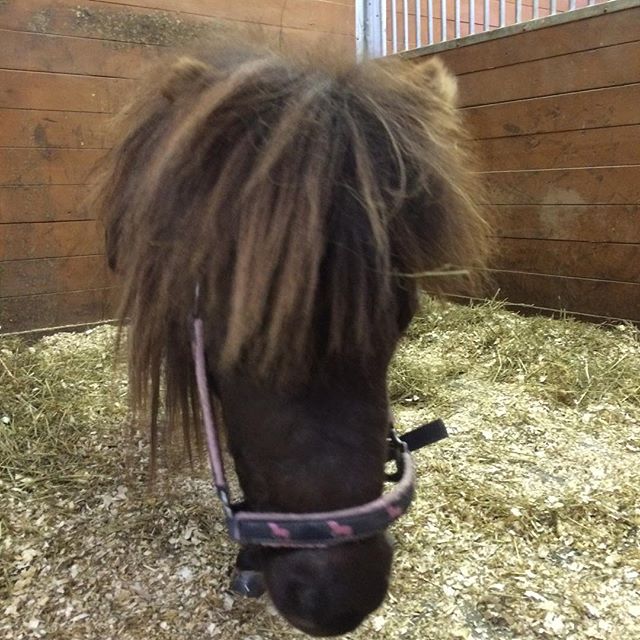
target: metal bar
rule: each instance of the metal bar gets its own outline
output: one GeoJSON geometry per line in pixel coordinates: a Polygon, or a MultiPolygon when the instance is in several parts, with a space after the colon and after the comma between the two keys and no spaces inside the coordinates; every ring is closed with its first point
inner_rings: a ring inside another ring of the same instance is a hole
{"type": "Polygon", "coordinates": [[[522,0],[516,0],[515,5],[515,23],[517,23],[521,22],[522,18],[522,0]]]}
{"type": "Polygon", "coordinates": [[[441,0],[441,41],[447,41],[447,0],[441,0]]]}
{"type": "Polygon", "coordinates": [[[454,5],[454,37],[459,38],[461,34],[460,11],[460,0],[455,0],[454,5]]]}
{"type": "Polygon", "coordinates": [[[421,38],[421,11],[420,0],[416,0],[415,5],[415,11],[416,15],[415,17],[416,39],[416,46],[417,48],[421,47],[422,43],[421,38]]]}
{"type": "Polygon", "coordinates": [[[469,0],[469,19],[468,34],[475,34],[475,0],[469,0]]]}
{"type": "Polygon", "coordinates": [[[533,0],[533,18],[536,19],[539,17],[539,0],[533,0]]]}
{"type": "Polygon", "coordinates": [[[387,53],[387,0],[380,0],[379,3],[379,13],[381,25],[381,55],[386,57],[387,53]]]}
{"type": "Polygon", "coordinates": [[[434,44],[434,36],[433,13],[433,0],[427,0],[427,26],[428,44],[434,44]]]}
{"type": "Polygon", "coordinates": [[[393,53],[397,53],[398,49],[397,28],[397,0],[391,0],[392,22],[392,43],[393,53]]]}
{"type": "Polygon", "coordinates": [[[576,0],[569,0],[569,10],[575,10],[576,8],[576,0]]]}
{"type": "Polygon", "coordinates": [[[553,15],[557,14],[557,0],[551,0],[550,10],[550,14],[553,15]]]}
{"type": "Polygon", "coordinates": [[[484,31],[488,31],[490,27],[490,0],[484,0],[484,16],[483,25],[484,31]]]}
{"type": "Polygon", "coordinates": [[[500,27],[504,27],[506,23],[506,0],[500,0],[499,5],[499,25],[500,27]]]}
{"type": "Polygon", "coordinates": [[[387,54],[386,39],[387,32],[386,25],[386,10],[387,0],[356,0],[355,8],[356,10],[356,28],[357,50],[359,59],[372,58],[383,56],[387,54]]]}
{"type": "Polygon", "coordinates": [[[409,25],[408,2],[410,0],[403,0],[403,15],[404,37],[404,49],[407,50],[410,48],[409,43],[409,25]]]}
{"type": "Polygon", "coordinates": [[[365,0],[356,0],[355,5],[356,51],[358,59],[361,60],[365,58],[367,53],[367,49],[366,28],[365,24],[366,20],[366,4],[365,0]]]}

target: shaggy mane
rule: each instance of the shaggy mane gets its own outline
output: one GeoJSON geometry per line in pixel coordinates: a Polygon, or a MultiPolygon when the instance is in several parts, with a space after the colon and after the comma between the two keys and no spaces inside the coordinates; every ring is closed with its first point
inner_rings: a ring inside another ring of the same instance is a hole
{"type": "MultiPolygon", "coordinates": [[[[206,322],[208,366],[221,369],[249,363],[261,377],[305,380],[316,361],[330,354],[367,353],[394,331],[397,287],[414,290],[420,281],[414,275],[448,266],[473,272],[485,262],[488,229],[476,206],[478,188],[466,149],[467,144],[455,105],[455,82],[435,59],[418,64],[396,59],[357,63],[332,60],[326,51],[302,60],[256,46],[223,44],[202,55],[182,58],[153,77],[121,117],[117,142],[97,173],[91,205],[106,225],[108,261],[122,275],[124,288],[121,317],[127,319],[133,402],[148,405],[157,414],[161,373],[165,375],[166,405],[170,415],[188,425],[196,411],[189,342],[191,317],[195,309],[195,288],[199,285],[199,312],[206,322]],[[321,316],[322,340],[317,336],[321,316]]],[[[425,279],[431,289],[443,279],[425,279]]]]}

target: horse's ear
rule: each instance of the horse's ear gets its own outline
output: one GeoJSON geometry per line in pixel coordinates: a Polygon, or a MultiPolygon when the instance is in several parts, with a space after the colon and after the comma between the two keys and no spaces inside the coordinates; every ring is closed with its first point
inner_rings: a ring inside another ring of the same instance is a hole
{"type": "Polygon", "coordinates": [[[184,56],[178,59],[172,66],[160,87],[160,92],[168,101],[173,102],[182,94],[201,82],[205,76],[208,69],[207,65],[193,58],[184,56]]]}
{"type": "Polygon", "coordinates": [[[456,106],[458,93],[457,88],[457,82],[455,76],[449,72],[439,58],[429,58],[410,63],[411,67],[410,75],[412,80],[418,84],[423,84],[432,94],[434,93],[452,106],[456,106]]]}

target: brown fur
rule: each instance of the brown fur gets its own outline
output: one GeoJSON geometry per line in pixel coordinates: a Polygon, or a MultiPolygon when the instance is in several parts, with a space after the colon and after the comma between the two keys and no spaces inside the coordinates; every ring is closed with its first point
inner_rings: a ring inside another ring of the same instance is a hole
{"type": "MultiPolygon", "coordinates": [[[[149,405],[157,415],[161,379],[164,375],[165,405],[172,422],[182,422],[187,436],[196,409],[189,340],[196,284],[200,287],[199,313],[206,319],[209,368],[215,371],[231,370],[240,363],[254,369],[257,379],[278,379],[280,384],[304,383],[321,361],[341,352],[366,353],[395,338],[398,287],[413,293],[419,281],[415,274],[451,267],[468,271],[467,285],[487,257],[487,226],[477,209],[478,186],[471,169],[466,140],[454,103],[455,83],[436,59],[415,65],[396,59],[360,64],[331,60],[326,51],[307,59],[294,59],[259,47],[223,45],[201,56],[182,58],[153,78],[122,116],[118,141],[97,175],[91,205],[106,225],[108,259],[125,281],[121,315],[128,320],[131,390],[136,405],[149,405]]],[[[444,279],[424,277],[432,289],[444,279]]]]}

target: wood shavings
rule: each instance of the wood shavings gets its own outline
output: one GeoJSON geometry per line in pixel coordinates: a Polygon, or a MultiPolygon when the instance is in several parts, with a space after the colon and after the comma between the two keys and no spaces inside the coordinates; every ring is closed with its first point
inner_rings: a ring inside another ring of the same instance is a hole
{"type": "MultiPolygon", "coordinates": [[[[397,556],[387,602],[349,638],[403,640],[601,639],[634,640],[640,623],[640,398],[640,344],[637,330],[627,324],[604,329],[571,321],[520,317],[491,304],[473,308],[428,302],[397,354],[389,382],[400,430],[442,416],[453,437],[416,454],[419,478],[416,503],[392,530],[397,556]]],[[[208,471],[199,465],[193,474],[180,467],[173,475],[161,474],[155,490],[148,487],[148,448],[146,437],[127,415],[125,375],[113,359],[114,329],[101,326],[84,333],[51,335],[32,345],[13,338],[0,339],[0,637],[10,640],[61,637],[70,640],[100,637],[133,640],[212,638],[265,640],[303,637],[285,624],[266,600],[247,601],[228,593],[228,571],[237,550],[225,537],[222,514],[210,490],[208,471]]]]}

